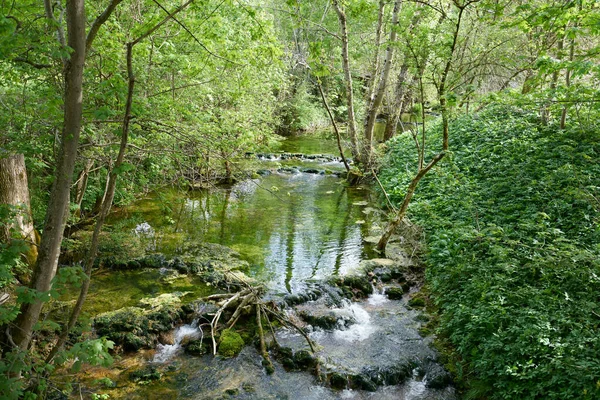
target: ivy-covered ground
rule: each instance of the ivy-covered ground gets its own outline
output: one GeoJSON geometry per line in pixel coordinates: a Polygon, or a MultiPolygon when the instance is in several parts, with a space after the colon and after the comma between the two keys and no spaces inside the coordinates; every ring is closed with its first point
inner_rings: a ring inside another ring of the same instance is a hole
{"type": "MultiPolygon", "coordinates": [[[[600,239],[599,219],[600,199],[600,131],[561,130],[553,126],[542,126],[533,112],[497,105],[478,113],[458,118],[450,126],[450,155],[421,182],[410,208],[410,218],[425,228],[427,281],[440,313],[439,336],[455,350],[454,367],[459,381],[467,381],[471,389],[466,398],[516,399],[600,399],[600,239]]],[[[400,202],[415,165],[414,142],[406,134],[390,143],[382,180],[393,200],[400,202]]],[[[431,148],[440,141],[439,134],[431,131],[431,148]]]]}

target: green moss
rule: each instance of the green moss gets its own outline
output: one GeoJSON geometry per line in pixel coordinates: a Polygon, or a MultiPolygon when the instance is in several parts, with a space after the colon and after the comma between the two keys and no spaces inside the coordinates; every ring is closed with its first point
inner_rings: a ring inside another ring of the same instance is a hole
{"type": "Polygon", "coordinates": [[[425,302],[424,298],[419,296],[415,296],[408,301],[408,305],[415,308],[421,308],[425,307],[425,302]]]}
{"type": "Polygon", "coordinates": [[[230,329],[224,329],[221,333],[218,350],[219,354],[225,357],[233,357],[237,355],[243,348],[245,344],[240,334],[230,329]]]}

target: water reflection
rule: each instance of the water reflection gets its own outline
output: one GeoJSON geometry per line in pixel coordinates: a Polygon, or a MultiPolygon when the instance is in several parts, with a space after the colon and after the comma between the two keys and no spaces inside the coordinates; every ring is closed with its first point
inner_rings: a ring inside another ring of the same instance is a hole
{"type": "Polygon", "coordinates": [[[364,188],[349,188],[338,178],[328,175],[298,173],[294,174],[273,174],[258,180],[249,180],[228,188],[216,188],[185,195],[173,193],[163,194],[131,208],[129,218],[133,222],[147,221],[157,232],[156,245],[158,251],[175,254],[185,241],[200,241],[217,243],[231,247],[240,252],[252,265],[251,274],[269,283],[273,289],[289,292],[296,292],[302,288],[307,280],[324,278],[332,274],[343,273],[357,266],[360,260],[366,257],[362,244],[362,238],[368,235],[374,223],[374,215],[363,212],[370,201],[370,192],[364,188]]]}

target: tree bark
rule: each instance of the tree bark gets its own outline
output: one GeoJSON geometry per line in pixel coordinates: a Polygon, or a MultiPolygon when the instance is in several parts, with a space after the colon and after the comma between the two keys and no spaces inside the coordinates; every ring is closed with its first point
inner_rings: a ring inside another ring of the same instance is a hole
{"type": "Polygon", "coordinates": [[[383,27],[383,22],[386,4],[384,0],[379,1],[378,15],[378,19],[376,31],[375,46],[375,53],[373,58],[372,71],[372,75],[369,84],[368,90],[368,94],[367,98],[369,102],[372,102],[374,98],[377,79],[376,78],[379,73],[381,38],[383,27]]]}
{"type": "Polygon", "coordinates": [[[75,197],[76,205],[77,203],[77,211],[78,217],[82,217],[84,211],[81,209],[83,200],[87,186],[90,171],[94,164],[94,160],[88,158],[84,167],[80,173],[77,182],[75,197]]]}
{"type": "MultiPolygon", "coordinates": [[[[30,268],[34,266],[38,255],[36,235],[31,214],[30,200],[26,168],[24,154],[15,154],[4,158],[0,158],[0,204],[4,204],[21,207],[20,211],[16,216],[13,226],[5,226],[0,231],[0,241],[8,242],[11,238],[11,229],[16,230],[20,238],[24,240],[27,244],[29,249],[24,256],[30,268]]],[[[27,276],[18,277],[21,282],[29,280],[27,276]]]]}
{"type": "MultiPolygon", "coordinates": [[[[64,74],[65,89],[64,96],[64,121],[61,136],[61,145],[58,156],[54,182],[51,190],[38,257],[30,288],[35,290],[39,294],[48,292],[51,287],[51,282],[55,275],[67,216],[70,190],[81,128],[82,118],[82,103],[83,93],[82,89],[83,73],[86,49],[85,24],[86,20],[84,0],[69,0],[66,5],[66,17],[68,36],[68,45],[72,51],[65,63],[64,74]]],[[[23,304],[11,333],[14,342],[22,350],[26,350],[30,342],[34,326],[38,320],[45,297],[40,296],[33,303],[23,304]]]]}
{"type": "Polygon", "coordinates": [[[383,68],[377,84],[377,89],[374,97],[370,103],[367,112],[367,118],[365,122],[365,130],[364,134],[365,140],[362,163],[367,171],[371,168],[373,135],[377,114],[383,100],[388,81],[394,54],[394,46],[397,36],[398,14],[400,10],[402,1],[396,0],[394,5],[391,30],[383,68]]]}
{"type": "Polygon", "coordinates": [[[347,19],[344,11],[337,0],[333,0],[333,5],[337,13],[341,31],[342,49],[342,64],[344,72],[346,89],[347,94],[346,98],[347,102],[348,126],[348,133],[350,138],[352,155],[356,162],[360,161],[360,150],[356,126],[353,95],[353,84],[349,62],[348,47],[348,42],[347,19]]]}
{"type": "Polygon", "coordinates": [[[341,142],[341,135],[338,128],[337,124],[327,101],[320,82],[317,82],[317,86],[319,90],[322,100],[328,114],[333,127],[336,134],[337,144],[340,156],[347,172],[351,171],[349,165],[345,157],[341,142]]]}

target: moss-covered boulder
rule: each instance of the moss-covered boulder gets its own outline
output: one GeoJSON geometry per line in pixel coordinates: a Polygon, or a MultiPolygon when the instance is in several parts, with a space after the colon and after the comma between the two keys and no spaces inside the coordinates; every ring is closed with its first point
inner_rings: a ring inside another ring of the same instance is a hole
{"type": "Polygon", "coordinates": [[[240,334],[230,329],[226,329],[221,332],[219,340],[219,345],[217,350],[218,354],[228,358],[238,355],[243,348],[245,344],[240,334]]]}
{"type": "Polygon", "coordinates": [[[359,299],[367,297],[373,293],[373,287],[371,282],[368,277],[361,275],[349,275],[347,276],[330,278],[328,283],[335,286],[339,287],[343,292],[346,297],[359,299]]]}
{"type": "Polygon", "coordinates": [[[185,315],[180,306],[178,297],[171,294],[165,294],[152,299],[143,299],[140,303],[141,307],[126,307],[121,309],[100,314],[94,319],[94,326],[98,335],[106,337],[114,342],[125,351],[136,351],[143,348],[154,348],[158,342],[159,335],[173,329],[176,324],[180,323],[185,315]]]}
{"type": "Polygon", "coordinates": [[[403,298],[405,291],[402,287],[390,287],[385,289],[385,293],[388,298],[392,300],[400,300],[403,298]]]}

